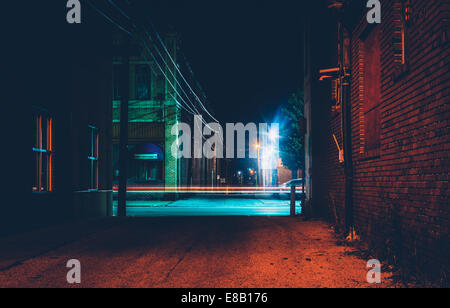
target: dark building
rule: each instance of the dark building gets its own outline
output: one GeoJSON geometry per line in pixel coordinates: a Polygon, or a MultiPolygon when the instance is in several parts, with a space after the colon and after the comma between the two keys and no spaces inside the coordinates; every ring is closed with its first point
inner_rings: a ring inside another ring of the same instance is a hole
{"type": "MultiPolygon", "coordinates": [[[[450,64],[449,33],[450,2],[439,0],[416,1],[381,0],[382,24],[369,24],[366,18],[367,10],[365,1],[329,1],[333,8],[334,34],[321,38],[335,45],[334,54],[324,55],[323,63],[317,55],[306,56],[311,63],[306,75],[306,90],[313,123],[311,132],[312,156],[312,184],[309,197],[316,212],[325,215],[348,232],[354,230],[377,254],[403,266],[406,272],[421,273],[431,278],[445,278],[449,271],[449,203],[448,179],[450,162],[449,117],[450,64]],[[326,98],[316,90],[328,88],[326,98]],[[317,118],[323,119],[318,126],[317,118]],[[334,57],[335,63],[329,63],[334,57]]],[[[311,21],[308,36],[314,33],[315,21],[311,21]]],[[[316,39],[311,48],[316,48],[318,43],[316,39]]]]}
{"type": "MultiPolygon", "coordinates": [[[[82,217],[110,215],[112,204],[112,117],[111,94],[112,82],[111,25],[88,6],[83,6],[82,24],[68,24],[66,20],[67,8],[42,3],[34,12],[39,19],[34,28],[27,28],[27,35],[29,47],[27,51],[28,67],[24,69],[21,81],[31,79],[20,95],[31,109],[32,114],[26,117],[28,125],[22,130],[16,130],[16,140],[24,141],[32,135],[26,144],[29,164],[25,164],[27,176],[15,170],[15,174],[21,174],[21,179],[16,182],[15,177],[9,177],[15,188],[11,190],[5,190],[8,202],[2,202],[1,233],[11,233],[82,217]]],[[[21,152],[16,152],[20,155],[11,158],[11,165],[24,166],[19,161],[21,152]]]]}

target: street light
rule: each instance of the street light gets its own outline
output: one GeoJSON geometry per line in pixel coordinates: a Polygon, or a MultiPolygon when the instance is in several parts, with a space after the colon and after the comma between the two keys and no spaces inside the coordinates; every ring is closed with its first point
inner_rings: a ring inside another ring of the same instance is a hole
{"type": "Polygon", "coordinates": [[[279,135],[278,130],[274,129],[272,129],[269,133],[269,137],[272,142],[276,142],[279,138],[279,135]]]}

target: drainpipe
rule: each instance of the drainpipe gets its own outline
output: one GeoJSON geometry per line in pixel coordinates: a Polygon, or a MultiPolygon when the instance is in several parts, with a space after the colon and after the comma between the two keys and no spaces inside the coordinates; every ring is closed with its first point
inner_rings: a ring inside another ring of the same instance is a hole
{"type": "Polygon", "coordinates": [[[344,154],[345,192],[345,199],[346,219],[345,217],[346,224],[346,228],[348,232],[352,232],[354,226],[353,215],[353,171],[352,150],[351,117],[351,113],[350,94],[349,96],[350,89],[348,77],[345,77],[343,85],[343,107],[342,114],[343,112],[344,138],[344,154]]]}
{"type": "MultiPolygon", "coordinates": [[[[347,234],[353,234],[354,221],[353,218],[353,171],[352,148],[352,137],[351,114],[350,87],[350,75],[345,64],[345,53],[349,52],[345,48],[344,39],[345,41],[344,32],[344,27],[342,21],[339,21],[339,26],[340,56],[339,62],[340,62],[341,95],[342,117],[343,146],[344,154],[344,164],[345,186],[345,225],[347,234]]],[[[352,67],[350,63],[347,63],[348,67],[352,67]]],[[[351,59],[348,54],[348,59],[351,59]]]]}

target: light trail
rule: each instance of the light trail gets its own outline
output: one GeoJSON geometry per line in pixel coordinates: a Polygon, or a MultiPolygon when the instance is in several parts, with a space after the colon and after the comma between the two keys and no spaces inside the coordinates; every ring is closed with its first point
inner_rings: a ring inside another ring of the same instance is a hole
{"type": "MultiPolygon", "coordinates": [[[[127,185],[127,192],[132,193],[177,193],[184,194],[182,193],[191,194],[246,194],[250,195],[261,194],[290,194],[290,187],[268,186],[218,186],[214,187],[210,186],[165,186],[143,185],[127,185]]],[[[296,192],[302,192],[302,186],[296,186],[296,192]]],[[[114,193],[118,191],[118,185],[114,185],[113,189],[114,193]]]]}

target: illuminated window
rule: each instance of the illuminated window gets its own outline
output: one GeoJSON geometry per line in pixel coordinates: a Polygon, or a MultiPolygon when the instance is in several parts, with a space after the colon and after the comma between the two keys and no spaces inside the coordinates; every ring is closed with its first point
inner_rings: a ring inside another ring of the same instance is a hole
{"type": "Polygon", "coordinates": [[[53,171],[54,159],[54,145],[53,118],[44,112],[38,111],[34,111],[32,116],[33,120],[32,147],[32,158],[34,167],[32,181],[32,192],[53,192],[53,177],[54,169],[53,171]]]}
{"type": "Polygon", "coordinates": [[[408,0],[404,0],[406,1],[402,1],[401,16],[401,63],[404,65],[408,64],[407,63],[406,49],[407,47],[407,23],[409,22],[411,10],[410,1],[408,0]]]}
{"type": "Polygon", "coordinates": [[[411,0],[397,0],[394,4],[394,30],[393,45],[395,50],[394,59],[395,62],[405,67],[408,63],[407,51],[408,45],[408,24],[411,18],[411,0]]]}
{"type": "Polygon", "coordinates": [[[89,190],[95,191],[99,189],[99,137],[98,128],[91,126],[89,126],[89,139],[90,145],[88,158],[89,164],[89,176],[90,174],[89,190]]]}

